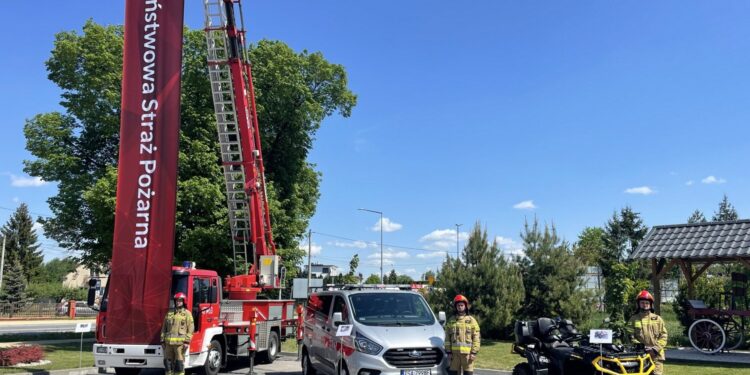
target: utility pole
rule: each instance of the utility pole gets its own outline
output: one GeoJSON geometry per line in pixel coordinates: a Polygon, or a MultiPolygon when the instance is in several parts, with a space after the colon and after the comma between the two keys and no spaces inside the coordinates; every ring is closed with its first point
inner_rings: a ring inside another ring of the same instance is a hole
{"type": "Polygon", "coordinates": [[[380,256],[380,276],[381,284],[384,284],[383,263],[383,212],[379,211],[362,208],[360,208],[357,210],[370,212],[375,213],[380,215],[380,256]]]}
{"type": "Polygon", "coordinates": [[[459,227],[463,225],[464,224],[455,224],[456,228],[456,258],[458,261],[459,257],[459,227]]]}
{"type": "Polygon", "coordinates": [[[308,296],[309,296],[311,289],[311,248],[312,250],[311,242],[312,244],[311,237],[311,232],[312,234],[311,228],[308,232],[308,266],[307,287],[307,292],[308,296]]]}
{"type": "Polygon", "coordinates": [[[0,257],[0,291],[2,288],[3,275],[4,265],[5,248],[6,242],[6,238],[7,237],[3,236],[2,253],[0,257]]]}

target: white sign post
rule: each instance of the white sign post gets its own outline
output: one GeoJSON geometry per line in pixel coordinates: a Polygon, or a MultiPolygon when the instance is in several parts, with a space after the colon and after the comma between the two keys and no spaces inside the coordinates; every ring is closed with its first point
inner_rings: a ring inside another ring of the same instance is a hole
{"type": "Polygon", "coordinates": [[[343,324],[338,326],[336,333],[336,337],[340,337],[339,342],[340,348],[339,352],[341,360],[344,356],[344,337],[346,337],[351,336],[353,325],[349,324],[347,325],[343,324]]]}
{"type": "Polygon", "coordinates": [[[613,331],[610,329],[591,329],[589,337],[589,343],[595,344],[599,344],[600,348],[600,356],[604,355],[603,354],[603,347],[602,349],[603,344],[612,344],[613,340],[613,331]]]}
{"type": "Polygon", "coordinates": [[[79,362],[79,370],[82,366],[82,345],[83,337],[84,333],[89,332],[91,331],[92,323],[88,322],[86,323],[78,323],[76,324],[75,333],[81,333],[80,343],[79,362]]]}

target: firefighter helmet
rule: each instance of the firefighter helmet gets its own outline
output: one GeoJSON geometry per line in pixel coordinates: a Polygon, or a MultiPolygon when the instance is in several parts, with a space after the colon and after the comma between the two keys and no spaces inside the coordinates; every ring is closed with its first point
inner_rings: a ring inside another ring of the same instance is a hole
{"type": "Polygon", "coordinates": [[[460,294],[458,295],[456,295],[453,301],[454,308],[457,303],[462,302],[463,302],[468,310],[469,306],[469,302],[468,299],[464,296],[460,294]]]}
{"type": "Polygon", "coordinates": [[[640,311],[640,301],[649,301],[650,303],[650,307],[649,309],[652,313],[654,310],[654,299],[652,295],[646,290],[643,290],[637,295],[636,300],[636,310],[640,311]]]}
{"type": "Polygon", "coordinates": [[[174,300],[182,299],[184,302],[186,299],[186,295],[184,293],[180,292],[177,292],[173,297],[174,300]]]}

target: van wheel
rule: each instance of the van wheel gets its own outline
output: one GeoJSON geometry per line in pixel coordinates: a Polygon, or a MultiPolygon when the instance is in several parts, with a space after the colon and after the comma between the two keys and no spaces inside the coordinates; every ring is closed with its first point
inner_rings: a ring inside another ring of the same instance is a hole
{"type": "Polygon", "coordinates": [[[200,369],[200,373],[204,375],[217,375],[219,372],[221,367],[223,354],[223,348],[218,340],[212,340],[210,344],[210,348],[207,356],[206,361],[200,369]]]}
{"type": "Polygon", "coordinates": [[[280,343],[279,337],[277,331],[271,331],[268,337],[268,346],[267,350],[259,353],[259,362],[262,363],[269,364],[273,363],[279,353],[280,343]]]}
{"type": "Polygon", "coordinates": [[[339,365],[339,368],[338,375],[349,375],[349,371],[347,366],[344,360],[342,359],[339,365]]]}
{"type": "Polygon", "coordinates": [[[132,368],[116,367],[114,372],[118,375],[137,375],[141,372],[139,368],[132,368]]]}
{"type": "Polygon", "coordinates": [[[520,363],[522,364],[518,364],[513,368],[512,375],[532,375],[532,371],[530,365],[527,363],[520,363]]]}
{"type": "Polygon", "coordinates": [[[307,351],[306,349],[303,349],[302,357],[302,361],[301,365],[302,369],[302,375],[316,375],[316,371],[312,365],[307,351]]]}

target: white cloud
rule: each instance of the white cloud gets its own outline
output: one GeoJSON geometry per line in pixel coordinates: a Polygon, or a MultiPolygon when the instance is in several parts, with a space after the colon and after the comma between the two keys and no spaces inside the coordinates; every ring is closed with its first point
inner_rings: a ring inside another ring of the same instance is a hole
{"type": "Polygon", "coordinates": [[[710,175],[700,181],[704,184],[721,184],[726,183],[726,180],[722,178],[718,178],[712,175],[710,175]]]}
{"type": "Polygon", "coordinates": [[[528,200],[517,203],[512,207],[516,209],[528,210],[532,210],[537,208],[537,207],[533,202],[533,200],[528,200]]]}
{"type": "Polygon", "coordinates": [[[504,254],[507,256],[523,255],[523,248],[521,244],[510,238],[500,236],[496,236],[495,239],[496,242],[504,254]]]}
{"type": "Polygon", "coordinates": [[[328,244],[336,247],[345,248],[353,248],[364,249],[368,247],[377,247],[377,243],[368,243],[364,241],[359,240],[353,241],[338,241],[328,242],[328,244]]]}
{"type": "MultiPolygon", "coordinates": [[[[388,249],[383,251],[383,259],[401,259],[408,258],[409,254],[404,251],[395,251],[392,249],[388,249]]],[[[381,256],[381,252],[375,252],[367,256],[370,259],[375,259],[379,260],[381,256]]]]}
{"type": "MultiPolygon", "coordinates": [[[[384,232],[394,232],[399,230],[402,229],[403,225],[392,221],[388,218],[387,217],[383,217],[382,219],[383,229],[384,232]]],[[[372,231],[380,231],[380,221],[379,221],[372,227],[372,231]]]]}
{"type": "Polygon", "coordinates": [[[435,252],[431,252],[421,253],[416,255],[417,258],[426,259],[430,258],[441,257],[445,258],[447,256],[447,252],[443,251],[433,251],[435,252]]]}
{"type": "Polygon", "coordinates": [[[32,230],[36,231],[36,234],[39,235],[44,235],[44,232],[42,224],[38,222],[34,222],[34,223],[32,226],[32,230]]]}
{"type": "Polygon", "coordinates": [[[694,183],[694,181],[692,180],[690,180],[686,182],[685,185],[688,186],[692,186],[694,183]]]}
{"type": "Polygon", "coordinates": [[[322,246],[319,245],[313,242],[312,246],[308,246],[308,243],[302,243],[299,245],[299,249],[304,250],[306,255],[308,254],[308,249],[311,250],[311,255],[313,256],[318,255],[320,254],[322,250],[322,246]]]}
{"type": "Polygon", "coordinates": [[[403,270],[403,273],[406,274],[417,275],[417,270],[414,268],[407,268],[403,270]]]}
{"type": "Polygon", "coordinates": [[[48,182],[43,180],[39,177],[28,177],[18,176],[10,173],[11,185],[15,187],[37,187],[42,186],[48,184],[48,182]]]}
{"type": "Polygon", "coordinates": [[[17,197],[13,197],[12,200],[14,203],[17,203],[21,200],[17,197]]]}
{"type": "Polygon", "coordinates": [[[654,194],[657,192],[655,190],[647,186],[641,186],[639,187],[634,187],[626,189],[624,192],[630,194],[634,194],[649,195],[654,194]]]}
{"type": "MultiPolygon", "coordinates": [[[[455,241],[456,237],[456,229],[438,229],[433,231],[428,234],[421,237],[419,241],[421,242],[442,241],[455,241]]],[[[458,236],[460,240],[467,240],[469,235],[468,232],[459,232],[458,236]]]]}

